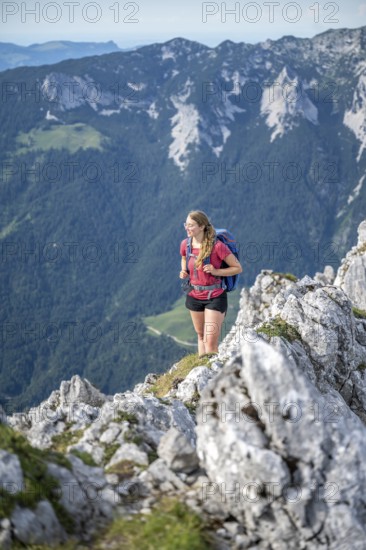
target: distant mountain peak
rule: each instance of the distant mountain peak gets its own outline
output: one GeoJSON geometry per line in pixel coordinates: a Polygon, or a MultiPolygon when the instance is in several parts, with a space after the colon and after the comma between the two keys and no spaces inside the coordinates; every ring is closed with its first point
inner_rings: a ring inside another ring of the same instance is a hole
{"type": "Polygon", "coordinates": [[[363,151],[366,147],[366,69],[360,76],[354,93],[351,108],[345,111],[343,121],[346,126],[354,133],[356,137],[361,143],[357,157],[357,161],[359,162],[363,151]]]}
{"type": "Polygon", "coordinates": [[[297,120],[300,116],[315,125],[318,123],[318,112],[317,108],[309,98],[299,77],[292,69],[285,65],[280,72],[277,78],[264,89],[261,102],[260,114],[266,118],[266,123],[269,128],[274,129],[270,139],[272,143],[278,136],[281,137],[286,131],[291,129],[298,124],[297,120]]]}

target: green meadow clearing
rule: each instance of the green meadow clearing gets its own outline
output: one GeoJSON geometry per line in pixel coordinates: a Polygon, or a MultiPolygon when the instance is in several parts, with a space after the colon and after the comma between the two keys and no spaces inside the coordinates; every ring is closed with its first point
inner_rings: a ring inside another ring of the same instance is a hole
{"type": "MultiPolygon", "coordinates": [[[[183,342],[188,342],[196,345],[197,340],[189,312],[185,306],[185,295],[175,302],[171,310],[155,316],[150,316],[143,318],[144,324],[148,327],[150,327],[156,331],[172,336],[183,342]]],[[[228,311],[223,324],[221,334],[220,341],[226,336],[235,322],[239,307],[240,290],[236,290],[228,295],[228,300],[229,304],[228,311]]],[[[151,334],[159,335],[151,329],[151,334]]]]}
{"type": "Polygon", "coordinates": [[[52,149],[66,149],[73,154],[79,149],[86,149],[90,148],[103,150],[102,143],[106,138],[102,134],[92,127],[83,123],[76,123],[69,125],[56,125],[46,129],[35,128],[27,133],[21,132],[16,139],[18,147],[17,154],[22,154],[31,151],[42,150],[46,151],[52,149]]]}

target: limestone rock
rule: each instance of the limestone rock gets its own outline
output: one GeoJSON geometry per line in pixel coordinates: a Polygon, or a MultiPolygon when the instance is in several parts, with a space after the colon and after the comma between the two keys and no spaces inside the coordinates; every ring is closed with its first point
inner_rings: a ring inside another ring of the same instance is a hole
{"type": "Polygon", "coordinates": [[[294,362],[300,366],[307,375],[317,386],[323,392],[335,390],[353,410],[357,411],[360,417],[366,420],[366,402],[364,397],[366,389],[363,373],[363,365],[366,365],[366,347],[364,343],[364,324],[356,320],[353,314],[351,302],[343,290],[333,285],[323,285],[306,276],[291,289],[277,294],[271,309],[272,314],[277,315],[290,326],[296,329],[300,338],[296,343],[287,343],[288,354],[294,362]]]}
{"type": "Polygon", "coordinates": [[[184,433],[191,444],[195,446],[195,424],[185,405],[177,399],[173,399],[169,405],[161,403],[158,399],[153,396],[142,396],[129,392],[114,395],[114,403],[118,406],[118,410],[134,414],[138,418],[140,432],[143,432],[145,440],[155,448],[158,446],[161,437],[172,425],[184,433]]]}
{"type": "Polygon", "coordinates": [[[60,404],[81,403],[97,407],[101,406],[107,399],[105,395],[103,394],[86,379],[82,379],[80,376],[76,375],[71,378],[71,380],[62,382],[60,388],[60,404]]]}
{"type": "Polygon", "coordinates": [[[355,415],[329,417],[327,398],[281,353],[260,339],[254,343],[244,341],[236,357],[227,363],[223,370],[204,392],[197,417],[197,452],[212,484],[206,488],[207,497],[214,492],[220,494],[223,508],[246,527],[247,533],[253,534],[273,548],[306,548],[312,549],[321,548],[338,548],[347,543],[349,547],[357,547],[359,540],[366,540],[365,514],[366,508],[366,470],[363,459],[366,451],[365,427],[355,415]]]}
{"type": "Polygon", "coordinates": [[[74,521],[75,527],[75,534],[85,540],[89,540],[94,532],[99,528],[103,527],[106,523],[112,519],[113,511],[113,505],[109,493],[105,490],[107,487],[107,481],[102,468],[91,467],[86,465],[77,456],[69,455],[68,457],[73,467],[72,471],[56,464],[50,463],[48,465],[49,474],[59,482],[60,488],[60,503],[65,509],[74,521]]]}
{"type": "Polygon", "coordinates": [[[328,265],[326,265],[322,273],[320,272],[316,272],[314,276],[314,280],[323,284],[326,285],[334,284],[335,276],[334,268],[332,266],[328,265]]]}
{"type": "Polygon", "coordinates": [[[23,490],[24,481],[23,478],[23,474],[19,459],[16,455],[8,452],[4,450],[0,449],[0,472],[1,488],[4,489],[11,494],[15,494],[23,490]]]}
{"type": "Polygon", "coordinates": [[[200,396],[203,389],[207,384],[210,379],[215,376],[215,372],[211,369],[203,366],[198,366],[191,370],[184,380],[178,385],[176,393],[176,397],[184,403],[189,402],[196,398],[200,396]]]}
{"type": "Polygon", "coordinates": [[[60,543],[66,540],[66,534],[57,517],[51,505],[46,499],[39,502],[35,510],[26,509],[16,506],[11,518],[14,534],[18,540],[25,544],[49,544],[51,540],[53,544],[60,543]]]}
{"type": "Polygon", "coordinates": [[[274,299],[281,290],[295,287],[295,282],[290,275],[273,272],[273,270],[262,270],[258,275],[253,286],[248,289],[243,287],[240,298],[240,308],[235,323],[231,328],[220,345],[219,348],[219,359],[223,360],[227,359],[236,354],[237,347],[243,339],[247,339],[249,329],[261,322],[263,322],[271,316],[271,306],[274,299]]]}
{"type": "Polygon", "coordinates": [[[171,470],[179,472],[189,473],[197,469],[199,463],[197,455],[195,450],[182,433],[175,428],[170,428],[161,439],[157,451],[160,458],[163,458],[171,470]]]}
{"type": "Polygon", "coordinates": [[[337,273],[334,284],[343,289],[350,299],[354,306],[362,310],[366,311],[366,219],[358,226],[358,243],[350,250],[342,261],[337,273]]]}
{"type": "Polygon", "coordinates": [[[106,467],[107,469],[116,464],[122,461],[129,461],[141,466],[142,465],[147,466],[149,463],[147,454],[139,449],[137,445],[130,443],[123,443],[117,450],[109,462],[106,467]]]}
{"type": "Polygon", "coordinates": [[[133,391],[138,394],[143,395],[149,392],[155,383],[158,378],[158,374],[150,373],[146,375],[146,376],[143,383],[138,384],[135,386],[133,391]]]}
{"type": "Polygon", "coordinates": [[[153,488],[160,489],[163,493],[168,492],[172,492],[175,490],[184,490],[187,488],[183,481],[171,470],[163,459],[159,458],[150,465],[148,469],[140,474],[139,477],[142,483],[150,485],[153,488]]]}

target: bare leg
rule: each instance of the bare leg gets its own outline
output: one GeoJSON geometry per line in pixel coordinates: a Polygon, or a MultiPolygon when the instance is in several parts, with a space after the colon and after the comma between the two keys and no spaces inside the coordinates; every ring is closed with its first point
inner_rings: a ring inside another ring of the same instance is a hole
{"type": "Polygon", "coordinates": [[[218,353],[218,348],[219,340],[222,324],[226,314],[218,311],[209,309],[206,308],[204,314],[204,335],[203,340],[205,349],[205,353],[218,353]]]}
{"type": "Polygon", "coordinates": [[[190,312],[194,328],[197,334],[198,340],[198,355],[202,355],[206,353],[204,341],[204,330],[205,312],[198,312],[190,310],[190,312]]]}

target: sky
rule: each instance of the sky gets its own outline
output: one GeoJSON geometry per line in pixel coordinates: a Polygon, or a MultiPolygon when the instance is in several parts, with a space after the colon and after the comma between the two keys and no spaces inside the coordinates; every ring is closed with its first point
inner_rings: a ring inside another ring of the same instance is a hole
{"type": "Polygon", "coordinates": [[[299,37],[310,37],[335,28],[357,28],[366,24],[366,0],[342,0],[317,2],[313,0],[302,0],[291,2],[287,0],[227,1],[204,2],[197,0],[141,0],[133,1],[101,0],[97,1],[81,0],[46,0],[8,1],[0,0],[0,41],[26,45],[56,40],[69,40],[77,42],[104,42],[112,40],[122,49],[141,45],[167,41],[178,36],[197,41],[212,47],[228,39],[237,42],[256,43],[271,39],[275,40],[285,35],[293,35],[299,37]]]}

